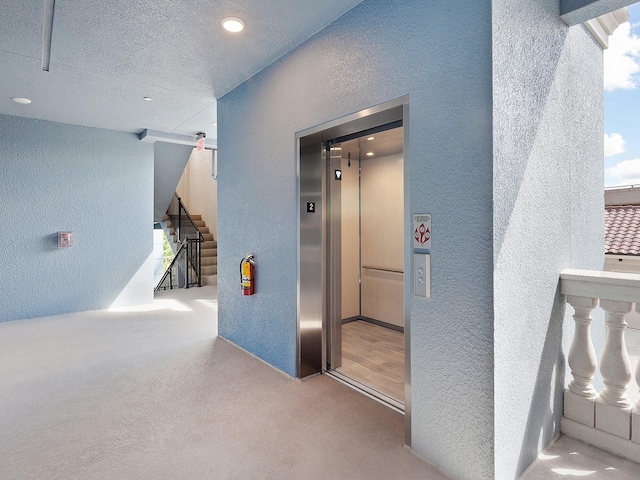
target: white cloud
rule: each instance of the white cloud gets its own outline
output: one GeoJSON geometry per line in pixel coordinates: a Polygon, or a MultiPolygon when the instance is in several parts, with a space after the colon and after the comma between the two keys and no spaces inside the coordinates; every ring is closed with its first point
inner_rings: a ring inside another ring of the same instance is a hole
{"type": "Polygon", "coordinates": [[[625,22],[617,28],[609,40],[609,48],[604,51],[604,89],[610,91],[617,89],[635,89],[640,81],[638,74],[640,71],[640,37],[634,34],[631,30],[631,23],[625,22]]]}
{"type": "Polygon", "coordinates": [[[605,170],[606,177],[606,185],[611,186],[640,184],[640,159],[634,159],[632,160],[627,160],[620,162],[605,170]]]}
{"type": "Polygon", "coordinates": [[[625,152],[625,143],[626,143],[621,134],[617,133],[609,134],[604,134],[604,156],[605,158],[613,156],[625,152]]]}

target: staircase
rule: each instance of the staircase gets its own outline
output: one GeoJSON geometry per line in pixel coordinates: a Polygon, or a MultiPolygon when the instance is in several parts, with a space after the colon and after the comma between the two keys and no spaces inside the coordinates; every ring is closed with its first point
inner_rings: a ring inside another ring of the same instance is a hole
{"type": "MultiPolygon", "coordinates": [[[[202,219],[201,215],[190,214],[191,219],[203,237],[201,264],[202,266],[202,285],[213,285],[217,284],[217,243],[214,239],[213,235],[202,219]]],[[[177,252],[178,239],[169,216],[166,214],[163,221],[166,225],[166,230],[169,241],[174,252],[177,252]]]]}

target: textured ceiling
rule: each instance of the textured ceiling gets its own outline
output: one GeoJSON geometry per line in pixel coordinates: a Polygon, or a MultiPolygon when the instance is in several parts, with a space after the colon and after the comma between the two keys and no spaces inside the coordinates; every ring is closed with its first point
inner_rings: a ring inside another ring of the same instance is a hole
{"type": "Polygon", "coordinates": [[[5,0],[0,3],[0,113],[133,132],[149,129],[192,135],[199,131],[206,131],[209,138],[215,137],[216,104],[215,100],[256,73],[358,4],[362,0],[318,0],[301,2],[297,0],[179,0],[169,1],[147,0],[56,0],[51,47],[50,72],[42,71],[42,52],[45,0],[5,0]],[[246,21],[246,29],[238,34],[231,34],[221,29],[220,20],[227,16],[238,16],[246,21]],[[31,105],[18,105],[10,99],[17,96],[33,99],[31,105]],[[143,101],[144,96],[152,97],[152,102],[143,101]]]}

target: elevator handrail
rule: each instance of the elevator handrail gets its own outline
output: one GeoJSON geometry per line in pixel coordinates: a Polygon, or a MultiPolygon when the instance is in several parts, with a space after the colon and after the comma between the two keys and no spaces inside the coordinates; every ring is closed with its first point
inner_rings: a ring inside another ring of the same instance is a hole
{"type": "Polygon", "coordinates": [[[382,271],[392,273],[404,274],[404,270],[396,269],[383,268],[381,267],[369,266],[363,265],[362,268],[365,269],[382,271]]]}

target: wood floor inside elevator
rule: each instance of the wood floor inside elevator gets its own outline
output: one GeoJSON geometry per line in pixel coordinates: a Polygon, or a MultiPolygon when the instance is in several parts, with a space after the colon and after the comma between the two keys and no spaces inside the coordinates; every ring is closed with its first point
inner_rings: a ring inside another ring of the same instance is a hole
{"type": "Polygon", "coordinates": [[[337,371],[399,401],[404,403],[404,333],[361,320],[345,323],[342,327],[342,365],[337,371]]]}

